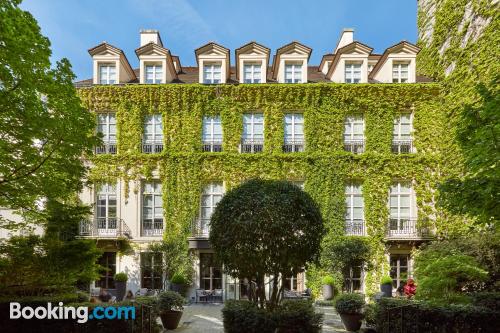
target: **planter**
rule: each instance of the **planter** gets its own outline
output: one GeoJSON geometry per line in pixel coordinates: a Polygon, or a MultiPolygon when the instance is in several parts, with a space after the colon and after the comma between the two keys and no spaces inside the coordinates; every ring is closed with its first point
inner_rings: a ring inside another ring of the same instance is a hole
{"type": "Polygon", "coordinates": [[[171,290],[180,294],[184,296],[185,296],[187,290],[187,286],[184,284],[178,284],[172,283],[170,286],[170,288],[171,290]]]}
{"type": "Polygon", "coordinates": [[[333,286],[331,285],[323,285],[323,296],[324,300],[329,300],[333,299],[334,295],[333,286]]]}
{"type": "Polygon", "coordinates": [[[344,326],[347,331],[357,331],[361,328],[363,316],[364,315],[360,313],[352,314],[344,314],[340,313],[339,315],[340,315],[342,322],[344,326]]]}
{"type": "Polygon", "coordinates": [[[392,284],[381,284],[380,289],[383,294],[383,297],[392,297],[392,284]]]}
{"type": "Polygon", "coordinates": [[[172,330],[176,329],[178,326],[183,312],[181,311],[177,311],[172,310],[168,311],[164,311],[160,312],[160,317],[163,325],[165,329],[172,330]]]}
{"type": "Polygon", "coordinates": [[[126,292],[126,281],[115,281],[116,291],[116,297],[117,301],[121,301],[124,299],[126,292]]]}

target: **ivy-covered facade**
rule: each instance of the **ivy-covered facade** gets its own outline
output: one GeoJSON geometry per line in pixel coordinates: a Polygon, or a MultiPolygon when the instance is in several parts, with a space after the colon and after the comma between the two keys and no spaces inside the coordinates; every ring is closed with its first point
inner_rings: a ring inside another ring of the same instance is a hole
{"type": "MultiPolygon", "coordinates": [[[[155,180],[161,185],[163,238],[182,238],[197,257],[192,297],[196,297],[194,289],[206,289],[207,285],[224,289],[224,298],[237,298],[244,295],[244,286],[218,272],[219,268],[203,253],[211,253],[206,234],[199,233],[199,222],[207,205],[207,188],[220,184],[225,191],[250,178],[283,179],[303,183],[304,188],[320,205],[330,239],[353,233],[367,238],[372,248],[370,269],[362,272],[360,287],[369,294],[376,293],[381,276],[396,271],[396,278],[404,279],[411,271],[411,250],[428,239],[452,232],[451,216],[436,207],[437,183],[449,173],[446,153],[452,145],[444,112],[440,111],[440,86],[436,84],[358,84],[312,83],[308,84],[273,84],[207,85],[195,84],[94,86],[77,89],[85,106],[97,114],[116,112],[116,154],[100,154],[88,157],[91,164],[89,193],[83,200],[91,200],[97,193],[91,191],[101,184],[120,182],[117,212],[132,231],[144,218],[144,185],[155,180]],[[263,151],[246,153],[240,151],[245,115],[257,113],[263,115],[263,151]],[[362,232],[347,228],[346,219],[346,188],[359,183],[362,196],[362,232]],[[163,146],[160,153],[143,153],[145,119],[152,115],[158,115],[162,122],[163,146]],[[413,151],[407,153],[394,152],[393,141],[395,122],[403,114],[411,115],[413,151]],[[344,140],[346,122],[354,114],[364,122],[364,151],[357,153],[347,151],[344,140]],[[290,113],[303,115],[304,148],[286,152],[286,117],[290,113]],[[215,152],[203,148],[204,120],[208,117],[220,117],[222,132],[222,146],[215,152]],[[397,197],[398,186],[411,188],[413,228],[403,219],[393,222],[397,210],[404,210],[403,197],[397,197]]],[[[130,236],[136,253],[122,257],[123,265],[117,264],[117,271],[129,271],[138,288],[144,279],[140,270],[147,270],[140,261],[140,252],[146,251],[146,244],[159,239],[138,232],[130,236]]],[[[314,267],[303,276],[289,279],[291,289],[297,288],[297,282],[318,291],[321,277],[329,271],[329,267],[314,267]]]]}

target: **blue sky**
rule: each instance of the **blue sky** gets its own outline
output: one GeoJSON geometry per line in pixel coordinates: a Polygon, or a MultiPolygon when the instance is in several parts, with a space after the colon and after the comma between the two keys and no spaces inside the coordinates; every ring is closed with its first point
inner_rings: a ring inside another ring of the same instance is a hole
{"type": "Polygon", "coordinates": [[[54,60],[65,57],[70,60],[78,79],[90,78],[92,74],[91,58],[86,50],[104,41],[123,49],[133,68],[138,67],[138,61],[134,51],[139,45],[139,29],[159,29],[165,47],[169,48],[174,55],[179,55],[183,66],[195,65],[194,49],[210,41],[215,41],[231,49],[231,61],[234,65],[234,49],[252,40],[256,41],[270,48],[273,55],[277,48],[295,39],[313,49],[310,64],[319,64],[322,54],[333,52],[342,28],[355,28],[355,39],[367,44],[380,53],[386,48],[404,39],[414,43],[417,37],[416,20],[417,0],[293,0],[255,0],[251,2],[240,0],[46,0],[25,0],[20,7],[31,12],[38,21],[44,35],[51,40],[54,60]]]}

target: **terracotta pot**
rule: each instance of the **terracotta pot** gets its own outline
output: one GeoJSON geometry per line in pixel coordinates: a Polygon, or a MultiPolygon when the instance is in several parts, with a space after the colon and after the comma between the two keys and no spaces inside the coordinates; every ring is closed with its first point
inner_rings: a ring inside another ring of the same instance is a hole
{"type": "Polygon", "coordinates": [[[342,322],[344,326],[347,331],[357,331],[361,328],[363,316],[364,315],[360,313],[358,314],[344,314],[340,313],[339,315],[340,315],[342,322]]]}
{"type": "Polygon", "coordinates": [[[160,312],[160,316],[162,323],[164,327],[165,328],[169,330],[173,330],[177,328],[181,319],[183,312],[181,311],[176,311],[173,310],[169,311],[164,311],[160,312]]]}

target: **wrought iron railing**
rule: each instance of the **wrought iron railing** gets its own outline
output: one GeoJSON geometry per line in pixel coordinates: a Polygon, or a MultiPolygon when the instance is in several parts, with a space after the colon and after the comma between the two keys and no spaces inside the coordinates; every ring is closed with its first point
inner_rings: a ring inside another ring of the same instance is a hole
{"type": "Polygon", "coordinates": [[[102,145],[95,147],[95,153],[98,154],[116,154],[117,152],[117,146],[116,142],[104,142],[103,145],[102,145]]]}
{"type": "Polygon", "coordinates": [[[351,236],[362,236],[366,235],[365,225],[364,220],[360,219],[355,219],[351,220],[346,220],[345,223],[345,234],[351,236]]]}
{"type": "Polygon", "coordinates": [[[413,153],[413,140],[409,139],[410,140],[393,139],[392,144],[392,152],[396,154],[402,154],[413,153]]]}
{"type": "Polygon", "coordinates": [[[202,144],[202,151],[205,152],[222,152],[222,142],[220,141],[204,141],[202,144]]]}
{"type": "Polygon", "coordinates": [[[259,153],[263,151],[263,140],[256,140],[242,139],[241,141],[240,148],[240,152],[243,153],[259,153]]]}
{"type": "Polygon", "coordinates": [[[80,221],[79,235],[83,237],[113,238],[122,237],[132,238],[130,229],[127,225],[122,219],[118,218],[113,218],[110,217],[106,218],[97,218],[80,221]]]}
{"type": "Polygon", "coordinates": [[[164,231],[164,228],[163,219],[146,219],[142,221],[142,226],[141,235],[144,237],[153,237],[162,236],[164,231]]]}
{"type": "Polygon", "coordinates": [[[148,154],[161,153],[163,150],[164,144],[161,142],[143,141],[142,146],[142,151],[143,153],[148,154]]]}
{"type": "Polygon", "coordinates": [[[413,239],[428,238],[432,236],[428,228],[417,225],[417,219],[413,218],[390,218],[388,223],[387,230],[387,238],[404,239],[413,239]]]}
{"type": "Polygon", "coordinates": [[[345,140],[344,143],[344,150],[355,154],[360,154],[364,152],[365,150],[365,144],[364,140],[345,140]]]}
{"type": "Polygon", "coordinates": [[[191,227],[192,231],[192,235],[193,237],[204,238],[208,238],[210,231],[210,220],[202,219],[195,219],[192,223],[191,227]]]}
{"type": "Polygon", "coordinates": [[[298,140],[294,141],[285,141],[283,145],[282,149],[284,153],[301,152],[303,152],[305,148],[305,142],[302,140],[298,140]]]}

